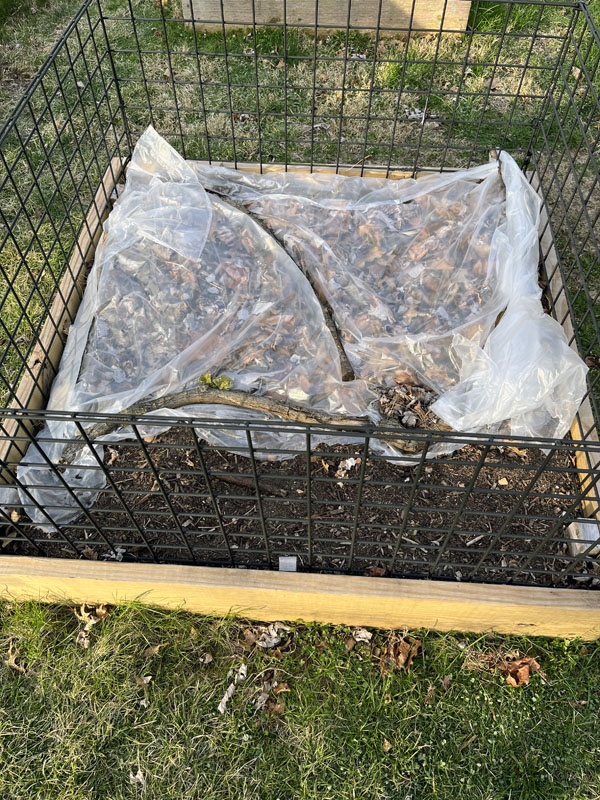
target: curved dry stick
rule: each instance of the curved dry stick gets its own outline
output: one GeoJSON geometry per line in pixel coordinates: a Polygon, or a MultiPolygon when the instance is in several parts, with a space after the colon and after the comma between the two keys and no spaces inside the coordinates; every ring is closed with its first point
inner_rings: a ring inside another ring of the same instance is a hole
{"type": "MultiPolygon", "coordinates": [[[[369,425],[369,418],[348,418],[335,416],[326,412],[306,408],[293,404],[289,404],[267,397],[236,390],[224,390],[201,385],[194,388],[135,403],[122,411],[119,415],[143,415],[165,408],[174,409],[189,405],[206,404],[215,404],[232,406],[265,412],[293,422],[358,426],[369,425]]],[[[87,438],[92,442],[125,424],[122,420],[114,421],[108,420],[94,425],[86,431],[87,438]]],[[[69,465],[81,447],[83,439],[79,436],[66,446],[59,463],[69,465]]],[[[405,452],[416,452],[421,443],[405,439],[386,438],[385,441],[405,452]]],[[[398,427],[398,433],[406,432],[405,429],[398,427]]]]}
{"type": "Polygon", "coordinates": [[[249,210],[242,204],[237,202],[224,193],[219,192],[213,188],[209,190],[205,188],[208,195],[213,194],[227,204],[244,214],[261,227],[263,231],[279,245],[307,279],[315,296],[320,303],[326,326],[331,334],[337,349],[341,367],[342,381],[347,382],[355,379],[355,374],[343,346],[338,329],[333,318],[333,311],[329,302],[323,294],[317,288],[311,275],[293,256],[286,247],[284,242],[260,217],[249,210]]]}

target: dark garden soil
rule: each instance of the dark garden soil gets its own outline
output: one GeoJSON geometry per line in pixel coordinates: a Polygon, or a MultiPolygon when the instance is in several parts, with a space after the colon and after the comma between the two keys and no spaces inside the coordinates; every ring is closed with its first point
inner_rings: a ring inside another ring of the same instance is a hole
{"type": "MultiPolygon", "coordinates": [[[[261,498],[259,504],[251,459],[221,450],[202,448],[213,496],[209,493],[202,466],[188,429],[178,427],[146,442],[155,472],[150,467],[142,449],[134,441],[106,448],[105,460],[115,484],[102,491],[90,514],[97,528],[83,518],[67,528],[85,558],[148,561],[190,562],[194,558],[199,564],[278,568],[279,555],[296,555],[298,569],[376,575],[408,576],[582,587],[600,583],[589,562],[581,564],[571,577],[559,575],[569,564],[563,522],[552,535],[553,526],[574,501],[573,467],[567,451],[556,451],[546,468],[535,478],[545,454],[536,449],[491,448],[470,492],[468,488],[481,455],[481,448],[469,446],[450,456],[425,462],[416,489],[414,479],[418,466],[399,466],[370,454],[365,467],[362,494],[358,508],[361,464],[348,465],[346,459],[361,459],[360,447],[321,445],[311,456],[311,524],[309,532],[306,453],[285,461],[256,461],[261,498]],[[120,493],[133,513],[127,515],[116,491],[120,493]],[[405,505],[412,508],[405,520],[405,505]],[[222,519],[219,526],[215,504],[222,519]],[[112,551],[103,537],[116,547],[112,551]],[[526,489],[526,501],[519,499],[526,489]]],[[[68,547],[49,534],[44,553],[57,557],[74,557],[68,547]]],[[[566,522],[579,515],[577,511],[569,511],[566,522]]],[[[40,539],[40,530],[30,529],[40,539]]]]}

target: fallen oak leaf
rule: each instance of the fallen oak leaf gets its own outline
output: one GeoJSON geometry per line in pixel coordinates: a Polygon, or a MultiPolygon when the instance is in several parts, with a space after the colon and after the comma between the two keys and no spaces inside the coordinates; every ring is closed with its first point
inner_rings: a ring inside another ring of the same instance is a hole
{"type": "Polygon", "coordinates": [[[531,657],[524,657],[512,660],[507,660],[497,665],[497,668],[505,675],[507,683],[512,686],[516,687],[528,684],[532,673],[539,672],[544,677],[539,664],[535,658],[531,657]]]}
{"type": "Polygon", "coordinates": [[[4,662],[5,665],[14,670],[22,674],[26,674],[26,670],[24,666],[16,661],[17,658],[19,658],[19,651],[14,647],[12,639],[9,642],[9,647],[8,658],[4,662]]]}
{"type": "Polygon", "coordinates": [[[422,648],[422,641],[408,636],[402,636],[397,633],[392,631],[389,636],[379,662],[382,676],[386,674],[393,668],[404,668],[409,671],[414,659],[419,653],[422,648]]]}

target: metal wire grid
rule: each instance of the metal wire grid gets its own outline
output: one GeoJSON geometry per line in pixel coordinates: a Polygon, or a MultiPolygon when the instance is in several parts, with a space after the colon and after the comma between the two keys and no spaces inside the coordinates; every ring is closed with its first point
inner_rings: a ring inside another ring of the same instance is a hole
{"type": "MultiPolygon", "coordinates": [[[[257,26],[253,9],[246,38],[248,52],[235,52],[239,44],[224,17],[218,42],[203,50],[201,36],[186,37],[187,48],[177,40],[183,25],[170,19],[161,5],[145,17],[107,15],[100,0],[90,0],[80,10],[0,134],[4,176],[1,180],[3,248],[17,266],[0,268],[4,284],[0,307],[17,298],[17,319],[0,315],[0,385],[8,407],[20,378],[30,370],[31,357],[52,297],[60,292],[60,274],[78,245],[78,235],[104,171],[115,156],[127,160],[138,132],[150,122],[186,156],[243,163],[253,154],[261,169],[274,160],[314,168],[381,167],[384,175],[398,168],[413,173],[464,166],[486,159],[490,143],[508,147],[541,184],[578,350],[586,357],[599,352],[594,263],[598,261],[597,218],[586,206],[598,184],[596,120],[600,109],[595,81],[600,53],[598,35],[583,3],[501,2],[507,11],[493,30],[463,32],[455,58],[443,58],[438,29],[428,58],[417,58],[410,47],[415,37],[410,21],[392,58],[383,34],[399,31],[374,25],[362,59],[354,58],[350,26],[341,35],[341,55],[329,55],[321,46],[324,25],[314,26],[309,52],[289,52],[296,25],[257,26]],[[565,11],[565,30],[560,36],[544,33],[544,14],[557,4],[565,11]],[[535,23],[525,32],[510,29],[511,15],[524,6],[535,8],[535,23]],[[382,65],[399,69],[395,87],[379,86],[376,72],[382,65]],[[519,77],[507,92],[494,87],[495,76],[510,69],[519,77]],[[487,77],[485,88],[472,93],[466,78],[475,68],[487,77]],[[367,87],[357,89],[351,83],[357,60],[368,73],[367,87]],[[269,51],[265,28],[281,33],[283,53],[269,51]],[[293,111],[296,92],[307,92],[312,101],[308,113],[293,111]],[[282,111],[265,110],[265,92],[281,92],[282,111]],[[527,57],[509,60],[511,42],[528,40],[527,57]],[[527,91],[530,71],[543,73],[545,90],[527,91]],[[235,64],[250,62],[252,81],[236,80],[235,64]],[[497,100],[504,102],[501,126],[487,120],[497,100]],[[318,94],[338,97],[327,115],[318,107],[318,94]],[[318,140],[318,125],[333,125],[334,135],[325,145],[318,140]],[[410,84],[411,70],[425,67],[426,81],[420,87],[410,84]],[[493,42],[492,57],[477,58],[479,39],[493,42]],[[349,114],[358,92],[367,98],[363,114],[349,114]],[[298,119],[309,121],[309,136],[294,138],[298,119]],[[307,67],[305,83],[292,83],[296,64],[307,67]],[[533,58],[534,43],[542,41],[546,49],[543,64],[533,58]],[[405,120],[404,100],[418,107],[417,119],[405,120]],[[271,118],[282,122],[277,136],[263,133],[271,118]],[[359,123],[359,139],[346,139],[347,123],[359,123]],[[455,84],[444,88],[440,77],[456,68],[455,84]],[[318,78],[342,67],[331,87],[318,78]],[[194,64],[194,78],[182,79],[183,62],[194,64]],[[434,111],[440,98],[452,101],[445,115],[434,111]],[[393,101],[390,113],[379,113],[381,99],[393,101]],[[278,65],[267,82],[263,63],[278,65]],[[224,130],[215,132],[210,120],[223,118],[224,130]],[[148,46],[148,27],[161,47],[148,46]],[[222,79],[206,78],[211,64],[222,79]]],[[[301,473],[280,473],[278,479],[304,492],[303,498],[273,494],[266,490],[254,440],[261,428],[245,425],[250,471],[227,473],[253,482],[255,511],[245,516],[253,531],[231,533],[233,514],[222,509],[227,503],[248,501],[248,495],[225,486],[210,459],[211,452],[188,423],[178,423],[190,440],[161,446],[194,453],[193,469],[176,470],[194,480],[193,490],[175,491],[170,486],[170,471],[153,460],[154,444],[146,443],[134,423],[135,441],[120,446],[144,455],[137,476],[152,475],[157,489],[126,488],[121,481],[132,470],[96,461],[106,478],[102,508],[86,509],[74,490],[65,487],[81,511],[81,518],[48,534],[28,526],[18,515],[18,502],[5,507],[6,537],[29,553],[85,555],[85,548],[101,545],[115,557],[117,545],[137,559],[274,567],[279,554],[298,554],[301,568],[359,572],[377,563],[393,574],[508,581],[568,579],[580,571],[594,544],[572,557],[565,547],[564,527],[581,513],[583,475],[569,459],[574,444],[552,441],[541,460],[507,465],[494,460],[497,437],[462,437],[472,448],[453,465],[468,469],[468,478],[450,491],[429,478],[425,454],[443,435],[422,432],[423,446],[408,477],[388,481],[390,502],[368,500],[379,458],[369,447],[382,432],[365,430],[355,446],[363,456],[359,476],[347,479],[356,496],[339,501],[319,496],[318,487],[336,480],[313,472],[313,459],[327,456],[312,446],[313,426],[306,427],[305,464],[301,473]],[[553,496],[537,487],[541,477],[551,473],[573,480],[560,516],[535,512],[535,502],[553,496]],[[529,481],[519,490],[478,485],[482,474],[502,468],[528,473],[529,481]],[[507,509],[484,511],[476,502],[484,496],[507,497],[507,509]],[[425,524],[422,491],[442,494],[426,511],[440,515],[434,524],[425,524]],[[210,514],[180,509],[181,501],[209,503],[210,514]],[[372,511],[395,515],[397,522],[368,522],[372,511]],[[341,509],[341,519],[327,521],[323,512],[341,509]],[[293,532],[273,532],[273,524],[292,526],[293,532]],[[210,536],[196,523],[204,520],[214,529],[210,536]],[[283,504],[299,512],[272,513],[283,504]],[[142,496],[152,507],[136,506],[142,496]]],[[[586,497],[597,492],[598,457],[592,429],[579,422],[588,463],[586,497]]],[[[52,415],[11,411],[3,417],[40,421],[52,415]]],[[[595,373],[591,375],[589,399],[598,418],[595,373]]],[[[24,451],[32,436],[23,428],[20,440],[24,451]]],[[[522,441],[514,445],[528,451],[539,443],[522,441]]],[[[548,292],[552,312],[557,316],[557,298],[548,292]]],[[[26,485],[24,495],[36,504],[26,485]]]]}
{"type": "MultiPolygon", "coordinates": [[[[108,415],[21,412],[18,417],[39,421],[73,419],[83,441],[95,456],[95,463],[80,470],[102,472],[107,482],[93,508],[86,508],[87,489],[72,488],[62,477],[63,468],[53,468],[32,433],[24,426],[20,435],[61,480],[69,500],[41,506],[10,468],[24,498],[46,516],[48,531],[30,525],[20,511],[24,499],[6,503],[2,514],[7,529],[3,541],[17,544],[30,554],[114,558],[126,553],[129,559],[276,568],[279,555],[296,555],[300,569],[323,569],[361,574],[377,565],[391,575],[442,577],[508,582],[544,581],[566,583],[579,576],[590,552],[569,553],[562,528],[578,516],[582,498],[581,481],[586,477],[591,491],[600,478],[600,468],[584,475],[571,461],[572,442],[543,440],[535,443],[519,438],[418,431],[406,435],[419,443],[419,451],[403,456],[395,468],[373,449],[373,442],[390,434],[392,429],[359,429],[280,422],[217,421],[203,418],[173,421],[177,435],[160,440],[151,435],[153,426],[164,429],[164,418],[116,416],[121,423],[133,425],[131,441],[114,441],[124,454],[123,463],[115,463],[94,448],[85,431],[90,422],[106,419],[108,415]],[[344,457],[339,448],[313,445],[316,437],[341,432],[351,441],[344,451],[360,456],[360,467],[343,477],[322,469],[327,460],[337,463],[344,457]],[[448,486],[426,457],[439,442],[460,444],[464,448],[450,464],[462,479],[448,486]],[[235,431],[244,435],[235,464],[223,462],[222,448],[204,442],[202,431],[235,431]],[[301,434],[305,449],[265,446],[260,434],[276,432],[301,434]],[[82,515],[73,522],[54,525],[53,514],[76,504],[82,515]],[[509,462],[500,456],[503,448],[516,448],[522,457],[509,462]],[[493,507],[483,511],[481,503],[492,499],[493,507]],[[280,459],[295,457],[290,468],[280,459]],[[546,501],[561,504],[552,510],[546,501]]],[[[45,488],[42,475],[36,479],[36,489],[45,488]]],[[[600,444],[586,445],[598,453],[600,444]]]]}
{"type": "MultiPolygon", "coordinates": [[[[111,47],[129,124],[136,129],[150,122],[188,158],[242,162],[297,164],[340,168],[382,166],[389,172],[398,165],[411,173],[467,166],[485,160],[492,140],[499,142],[517,156],[525,155],[536,113],[546,99],[546,91],[528,91],[525,77],[533,71],[544,75],[549,86],[566,35],[543,32],[547,8],[565,8],[567,31],[576,26],[580,5],[571,3],[503,2],[506,12],[496,30],[451,31],[445,24],[447,0],[437,29],[413,31],[414,1],[407,25],[399,28],[380,24],[382,0],[372,26],[347,27],[338,37],[341,53],[331,53],[322,42],[335,26],[318,24],[319,0],[315,0],[315,22],[304,50],[296,40],[291,48],[288,39],[306,27],[298,23],[266,23],[257,28],[254,1],[245,24],[249,32],[240,38],[238,26],[232,29],[222,0],[218,19],[196,19],[192,3],[186,6],[183,22],[193,26],[218,23],[222,30],[218,43],[194,37],[187,49],[181,41],[181,20],[173,21],[161,5],[158,16],[140,16],[129,2],[130,16],[106,15],[105,21],[117,34],[111,47]],[[532,28],[526,32],[509,29],[516,10],[523,5],[537,9],[532,28]],[[444,57],[439,44],[454,33],[462,35],[451,57],[444,57]],[[427,54],[420,56],[411,49],[425,33],[436,39],[427,54]],[[487,80],[485,87],[470,91],[467,79],[476,71],[487,80]],[[355,53],[353,35],[363,33],[371,34],[363,52],[355,53]],[[399,77],[393,86],[384,84],[377,73],[382,66],[399,77]],[[315,137],[315,125],[330,125],[327,143],[315,137]],[[534,42],[550,44],[542,59],[533,58],[534,42]],[[388,34],[402,34],[405,40],[391,50],[386,43],[388,34]],[[495,84],[500,73],[513,75],[510,90],[495,84]],[[295,111],[293,100],[303,96],[310,100],[307,110],[295,111]],[[403,115],[405,100],[413,105],[408,133],[403,115]],[[272,48],[273,38],[264,36],[264,30],[281,35],[281,48],[272,48]],[[356,71],[368,69],[366,85],[356,85],[356,71]],[[513,44],[528,41],[527,55],[515,54],[513,44]],[[259,65],[270,64],[278,68],[259,78],[259,65]],[[481,40],[491,43],[485,57],[477,56],[481,40]],[[277,137],[265,131],[275,121],[281,121],[277,137]],[[244,64],[254,67],[243,81],[238,77],[244,64]],[[501,116],[493,113],[497,102],[506,101],[501,116]],[[273,92],[280,99],[281,109],[273,110],[273,92]],[[364,106],[364,113],[352,113],[357,104],[364,106]],[[448,74],[453,74],[457,83],[448,86],[448,74]],[[193,76],[185,67],[194,62],[193,76]],[[419,73],[419,86],[411,77],[419,73]]],[[[481,3],[475,0],[472,14],[477,16],[481,3]]],[[[347,0],[348,21],[351,15],[353,0],[347,0]]],[[[283,15],[286,19],[287,0],[283,4],[283,15]]]]}

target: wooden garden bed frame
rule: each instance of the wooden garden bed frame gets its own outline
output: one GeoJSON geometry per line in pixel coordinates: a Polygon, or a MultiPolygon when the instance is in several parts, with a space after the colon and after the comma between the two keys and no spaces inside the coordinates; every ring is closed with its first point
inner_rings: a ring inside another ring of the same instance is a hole
{"type": "MultiPolygon", "coordinates": [[[[296,620],[376,626],[389,629],[426,627],[444,631],[486,632],[554,636],[592,640],[600,636],[600,593],[587,590],[458,583],[435,580],[382,578],[159,564],[137,564],[34,557],[0,556],[0,597],[20,601],[32,599],[64,603],[115,603],[135,601],[150,605],[212,615],[235,614],[258,620],[296,620]]],[[[114,158],[105,174],[80,235],[79,242],[61,283],[40,337],[40,345],[34,349],[12,407],[40,409],[62,356],[68,319],[76,313],[104,219],[110,210],[108,200],[124,171],[121,161],[114,158]],[[36,386],[35,376],[41,376],[40,386],[36,386]]],[[[571,322],[551,234],[547,226],[542,243],[556,311],[570,341],[574,335],[571,322]]],[[[590,402],[585,400],[570,431],[574,439],[581,439],[590,430],[588,438],[597,441],[590,402]]],[[[599,455],[577,450],[575,456],[584,489],[600,460],[599,455]]],[[[15,466],[24,454],[17,441],[5,441],[0,448],[0,458],[15,466]]],[[[599,498],[595,487],[584,502],[585,517],[598,520],[599,498]]],[[[386,172],[358,167],[339,171],[343,174],[382,177],[386,172]]],[[[5,432],[18,438],[20,426],[28,423],[12,419],[1,421],[5,432]]],[[[258,164],[237,164],[238,170],[260,172],[258,164]]],[[[411,173],[396,171],[388,175],[393,179],[412,177],[411,173]]],[[[283,169],[283,165],[263,165],[263,172],[283,169]]],[[[288,171],[307,171],[302,167],[288,167],[288,171]]],[[[317,168],[317,172],[332,173],[333,169],[317,168]]]]}

